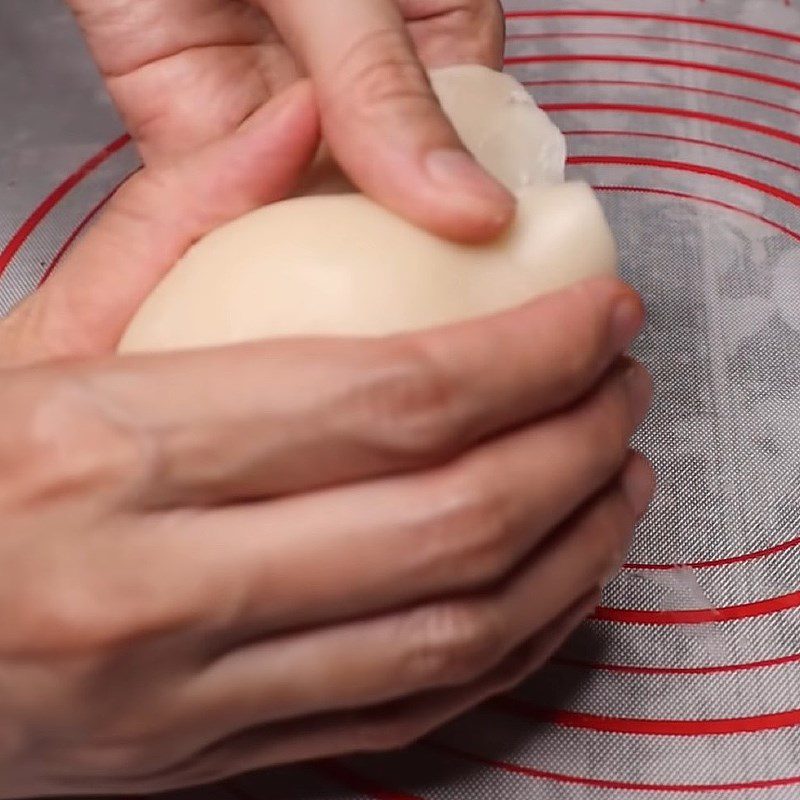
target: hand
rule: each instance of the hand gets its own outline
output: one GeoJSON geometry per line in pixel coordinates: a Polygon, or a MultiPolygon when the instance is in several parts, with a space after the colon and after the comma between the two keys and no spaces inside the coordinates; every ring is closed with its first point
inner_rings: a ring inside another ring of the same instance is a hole
{"type": "Polygon", "coordinates": [[[93,361],[8,370],[0,388],[0,463],[3,471],[0,609],[0,798],[73,793],[148,793],[221,779],[236,773],[306,759],[404,745],[487,697],[511,687],[536,670],[593,607],[600,588],[618,568],[652,490],[650,469],[626,447],[649,402],[649,382],[640,367],[613,370],[593,395],[579,399],[613,358],[621,340],[609,338],[609,313],[620,289],[607,283],[578,289],[492,320],[390,341],[273,343],[161,358],[93,361]]]}
{"type": "Polygon", "coordinates": [[[508,224],[513,214],[513,199],[468,158],[434,98],[418,58],[427,66],[472,62],[501,67],[504,32],[502,9],[496,0],[251,0],[70,0],[111,92],[148,165],[163,162],[228,134],[257,109],[307,71],[318,93],[326,139],[348,175],[365,193],[419,225],[443,236],[464,240],[480,240],[492,237],[508,224]]]}
{"type": "Polygon", "coordinates": [[[302,83],[255,115],[242,130],[166,167],[146,169],[129,182],[43,290],[1,326],[0,447],[0,797],[151,792],[200,783],[271,765],[404,744],[484,699],[521,681],[544,661],[596,603],[599,589],[618,566],[653,488],[650,468],[628,450],[628,441],[650,402],[649,380],[641,368],[618,360],[641,324],[641,308],[629,288],[608,279],[580,286],[510,313],[437,331],[374,341],[318,340],[264,343],[190,354],[119,360],[109,354],[138,301],[184,248],[207,229],[288,191],[317,142],[316,109],[308,86],[302,83]]]}

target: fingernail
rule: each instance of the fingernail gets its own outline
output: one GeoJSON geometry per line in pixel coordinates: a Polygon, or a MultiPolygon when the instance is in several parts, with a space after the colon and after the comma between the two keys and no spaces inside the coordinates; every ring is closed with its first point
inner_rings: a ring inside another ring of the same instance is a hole
{"type": "Polygon", "coordinates": [[[618,300],[612,314],[611,330],[612,344],[616,351],[621,352],[626,351],[642,331],[644,321],[641,303],[630,296],[618,300]]]}
{"type": "Polygon", "coordinates": [[[622,478],[622,489],[630,506],[638,520],[646,513],[652,500],[655,489],[655,478],[651,465],[642,457],[637,455],[628,466],[622,478]]]}
{"type": "Polygon", "coordinates": [[[653,383],[649,372],[640,364],[632,362],[625,372],[623,378],[625,389],[628,395],[632,415],[634,419],[634,425],[638,428],[648,415],[653,401],[653,383]]]}
{"type": "Polygon", "coordinates": [[[513,217],[516,205],[515,197],[501,184],[486,172],[468,152],[457,149],[437,149],[428,153],[425,159],[425,168],[431,180],[452,192],[472,196],[475,200],[486,208],[488,214],[496,218],[497,224],[505,224],[513,217]]]}

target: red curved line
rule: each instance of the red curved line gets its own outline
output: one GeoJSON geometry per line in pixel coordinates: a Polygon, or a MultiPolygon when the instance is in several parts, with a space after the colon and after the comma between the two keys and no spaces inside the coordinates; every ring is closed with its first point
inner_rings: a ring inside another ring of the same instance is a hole
{"type": "Polygon", "coordinates": [[[730,117],[686,109],[653,105],[606,103],[590,103],[572,103],[542,104],[541,108],[549,113],[568,111],[619,112],[666,116],[673,116],[685,119],[697,120],[736,128],[782,140],[800,146],[800,136],[780,129],[730,117]]]}
{"type": "Polygon", "coordinates": [[[800,35],[774,29],[743,24],[725,20],[658,13],[634,12],[564,10],[558,9],[544,9],[536,11],[519,11],[506,13],[506,19],[547,18],[620,19],[668,22],[714,28],[767,37],[800,44],[800,35]]]}
{"type": "Polygon", "coordinates": [[[0,277],[15,256],[38,226],[45,218],[71,190],[75,188],[80,182],[131,141],[127,133],[108,145],[84,164],[56,188],[31,214],[23,223],[0,253],[0,277]]]}
{"type": "Polygon", "coordinates": [[[767,51],[705,40],[676,37],[647,35],[623,33],[577,32],[508,34],[507,39],[511,41],[531,41],[553,39],[561,40],[566,39],[603,39],[652,42],[671,44],[690,45],[750,55],[767,58],[795,65],[800,64],[800,59],[767,51]]]}
{"type": "Polygon", "coordinates": [[[569,164],[574,166],[591,165],[612,165],[646,167],[671,171],[676,171],[718,178],[750,188],[800,208],[800,196],[757,180],[721,169],[685,162],[657,159],[622,156],[598,155],[596,156],[578,156],[569,158],[569,164]]]}
{"type": "Polygon", "coordinates": [[[551,724],[560,727],[598,732],[640,736],[690,737],[721,736],[779,730],[800,726],[800,709],[745,717],[733,718],[691,720],[681,719],[653,719],[617,718],[601,715],[560,710],[538,708],[519,698],[508,696],[492,700],[492,707],[508,714],[551,724]]]}
{"type": "Polygon", "coordinates": [[[39,288],[45,283],[60,263],[66,253],[84,230],[128,178],[127,177],[121,181],[90,211],[73,231],[65,241],[51,262],[46,271],[40,279],[39,288]]]}
{"type": "Polygon", "coordinates": [[[513,56],[505,59],[505,63],[510,66],[526,64],[559,63],[585,62],[596,63],[634,64],[693,70],[738,78],[800,91],[800,83],[764,73],[738,69],[717,64],[656,57],[632,56],[612,54],[539,54],[524,56],[513,56]]]}
{"type": "Polygon", "coordinates": [[[662,610],[658,611],[599,607],[591,619],[602,621],[633,625],[661,626],[670,625],[693,625],[726,622],[765,616],[800,607],[800,591],[744,604],[707,609],[662,610]]]}
{"type": "Polygon", "coordinates": [[[744,95],[712,89],[689,86],[685,84],[629,80],[577,79],[552,79],[550,80],[532,80],[524,81],[523,84],[528,87],[545,86],[625,86],[641,88],[655,88],[686,93],[693,93],[735,100],[775,110],[796,116],[800,116],[800,110],[787,106],[744,95]]]}
{"type": "Polygon", "coordinates": [[[697,202],[717,207],[737,213],[764,224],[792,238],[800,243],[800,234],[791,229],[755,213],[722,201],[714,199],[683,192],[647,187],[642,187],[619,185],[594,185],[594,189],[599,192],[619,193],[652,194],[697,202]]]}
{"type": "MultiPolygon", "coordinates": [[[[631,624],[660,625],[687,624],[702,624],[754,617],[786,610],[800,605],[800,593],[793,593],[785,596],[755,603],[721,609],[656,612],[601,608],[595,614],[594,619],[631,624]]],[[[711,205],[741,214],[763,223],[800,242],[800,234],[788,228],[759,215],[724,202],[687,193],[647,187],[617,186],[594,186],[597,191],[652,194],[690,200],[711,205]]],[[[738,556],[713,562],[700,562],[697,566],[717,566],[760,557],[791,548],[800,542],[799,538],[753,555],[738,556]]]]}
{"type": "Polygon", "coordinates": [[[657,667],[602,663],[564,657],[555,657],[552,663],[566,667],[619,674],[657,676],[662,675],[707,675],[746,672],[798,663],[800,663],[800,653],[786,656],[746,663],[723,665],[714,665],[698,667],[657,667]]]}
{"type": "Polygon", "coordinates": [[[563,784],[622,791],[637,791],[696,794],[705,794],[709,792],[734,791],[749,791],[798,785],[800,781],[800,776],[722,784],[668,784],[638,783],[605,779],[592,778],[562,774],[491,759],[437,742],[427,742],[420,746],[447,754],[451,757],[528,778],[551,781],[563,784]]]}
{"type": "Polygon", "coordinates": [[[661,564],[629,563],[624,566],[629,570],[652,571],[673,571],[677,569],[698,569],[717,568],[760,559],[775,555],[800,546],[800,535],[783,543],[760,550],[745,554],[712,560],[693,562],[682,564],[661,564]]]}
{"type": "Polygon", "coordinates": [[[746,156],[750,157],[793,171],[800,173],[800,168],[788,162],[777,159],[745,149],[703,139],[651,132],[618,130],[568,130],[563,132],[565,136],[613,136],[637,138],[649,138],[698,145],[746,156]]]}
{"type": "Polygon", "coordinates": [[[368,779],[336,761],[327,761],[314,765],[314,769],[324,777],[334,781],[352,791],[362,795],[366,795],[372,800],[424,800],[414,795],[396,793],[381,786],[372,780],[368,779]]]}

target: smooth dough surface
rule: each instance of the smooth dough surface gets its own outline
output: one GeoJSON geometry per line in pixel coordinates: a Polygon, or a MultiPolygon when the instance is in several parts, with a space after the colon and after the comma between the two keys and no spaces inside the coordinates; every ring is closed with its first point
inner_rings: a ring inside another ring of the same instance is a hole
{"type": "Polygon", "coordinates": [[[563,182],[566,151],[563,136],[514,78],[480,67],[456,67],[432,72],[432,85],[465,144],[483,165],[519,197],[517,221],[503,237],[489,245],[467,246],[445,241],[415,227],[355,191],[323,154],[315,179],[305,187],[303,195],[259,209],[216,230],[196,244],[170,272],[144,304],[121,341],[120,352],[142,352],[222,345],[264,338],[312,335],[378,336],[436,326],[516,306],[536,296],[595,275],[615,274],[617,258],[614,241],[598,201],[587,184],[563,182]]]}

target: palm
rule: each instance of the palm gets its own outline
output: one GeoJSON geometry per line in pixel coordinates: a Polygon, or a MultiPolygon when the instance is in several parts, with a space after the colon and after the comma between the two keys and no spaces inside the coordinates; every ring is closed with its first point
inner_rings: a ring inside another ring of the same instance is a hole
{"type": "Polygon", "coordinates": [[[233,129],[296,74],[293,60],[273,31],[265,15],[240,0],[139,0],[135,3],[120,3],[113,0],[76,0],[72,3],[109,89],[147,160],[188,151],[233,129]]]}
{"type": "MultiPolygon", "coordinates": [[[[298,65],[264,13],[246,0],[137,0],[136,4],[114,0],[71,0],[110,90],[147,162],[190,151],[235,129],[249,115],[299,76],[298,65]]],[[[475,24],[476,13],[464,9],[468,4],[454,0],[401,0],[400,6],[409,23],[409,29],[422,59],[433,66],[455,56],[492,64],[497,63],[502,45],[501,27],[494,18],[475,24]]],[[[483,6],[494,11],[493,1],[483,6]]]]}

